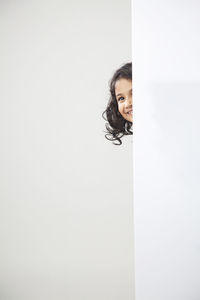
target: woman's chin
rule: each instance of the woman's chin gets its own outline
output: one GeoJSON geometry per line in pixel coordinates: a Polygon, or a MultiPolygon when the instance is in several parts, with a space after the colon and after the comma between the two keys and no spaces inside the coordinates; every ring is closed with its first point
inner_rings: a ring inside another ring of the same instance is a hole
{"type": "Polygon", "coordinates": [[[133,116],[131,115],[126,115],[126,118],[125,119],[130,122],[133,122],[133,116]]]}

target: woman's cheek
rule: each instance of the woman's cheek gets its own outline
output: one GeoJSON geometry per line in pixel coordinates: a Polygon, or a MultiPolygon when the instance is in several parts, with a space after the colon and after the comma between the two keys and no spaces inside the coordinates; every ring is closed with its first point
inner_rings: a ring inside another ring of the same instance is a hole
{"type": "Polygon", "coordinates": [[[121,114],[122,111],[122,104],[119,103],[118,105],[118,109],[121,114]]]}

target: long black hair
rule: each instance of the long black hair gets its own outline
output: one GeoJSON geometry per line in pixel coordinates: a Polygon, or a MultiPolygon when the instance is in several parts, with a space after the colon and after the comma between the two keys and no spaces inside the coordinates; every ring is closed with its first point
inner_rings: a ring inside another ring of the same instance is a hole
{"type": "Polygon", "coordinates": [[[133,133],[131,129],[132,127],[132,122],[125,120],[120,113],[118,109],[117,98],[116,100],[115,91],[115,87],[116,81],[122,78],[130,80],[132,80],[132,63],[131,62],[125,64],[117,70],[115,72],[109,83],[110,94],[110,98],[106,109],[102,114],[103,119],[109,122],[105,124],[107,131],[103,131],[107,134],[105,136],[107,140],[114,141],[118,141],[118,143],[112,143],[116,145],[121,145],[122,143],[121,138],[125,135],[132,135],[133,133]]]}

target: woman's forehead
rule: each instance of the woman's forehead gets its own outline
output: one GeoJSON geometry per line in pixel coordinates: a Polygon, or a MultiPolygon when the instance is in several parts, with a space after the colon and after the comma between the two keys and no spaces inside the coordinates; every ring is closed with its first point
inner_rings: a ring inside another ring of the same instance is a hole
{"type": "Polygon", "coordinates": [[[120,91],[124,91],[129,90],[132,88],[132,80],[130,79],[122,78],[118,80],[117,80],[115,84],[115,90],[116,92],[120,91]]]}

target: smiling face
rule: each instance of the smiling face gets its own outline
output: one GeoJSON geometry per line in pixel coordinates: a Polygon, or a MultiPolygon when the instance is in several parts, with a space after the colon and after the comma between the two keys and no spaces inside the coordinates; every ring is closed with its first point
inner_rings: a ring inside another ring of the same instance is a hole
{"type": "Polygon", "coordinates": [[[132,122],[133,122],[132,99],[132,80],[123,78],[117,80],[115,86],[115,94],[118,106],[118,110],[125,120],[132,122]]]}

